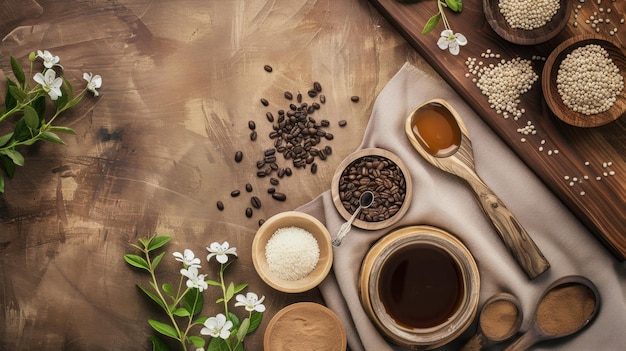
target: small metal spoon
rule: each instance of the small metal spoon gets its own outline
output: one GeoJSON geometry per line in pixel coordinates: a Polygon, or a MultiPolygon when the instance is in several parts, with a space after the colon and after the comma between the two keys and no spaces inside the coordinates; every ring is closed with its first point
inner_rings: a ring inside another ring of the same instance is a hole
{"type": "Polygon", "coordinates": [[[356,209],[353,214],[348,221],[341,225],[340,229],[336,237],[332,241],[332,245],[337,247],[341,245],[343,239],[347,234],[350,230],[353,222],[359,213],[363,208],[368,208],[372,205],[374,200],[374,196],[373,192],[369,191],[364,191],[359,198],[359,205],[356,209]]]}

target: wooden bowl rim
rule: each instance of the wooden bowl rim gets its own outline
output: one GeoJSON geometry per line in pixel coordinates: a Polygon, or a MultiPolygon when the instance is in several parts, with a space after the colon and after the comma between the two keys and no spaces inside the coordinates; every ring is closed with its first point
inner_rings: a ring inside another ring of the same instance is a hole
{"type": "Polygon", "coordinates": [[[266,284],[279,291],[287,293],[298,293],[307,291],[319,285],[327,276],[332,266],[333,260],[333,253],[330,234],[324,224],[320,222],[317,218],[305,213],[296,211],[287,211],[275,215],[266,220],[261,227],[257,230],[252,243],[252,256],[253,264],[257,273],[266,284]],[[270,270],[265,258],[265,245],[277,229],[290,226],[296,226],[305,229],[311,233],[317,240],[320,252],[319,260],[314,270],[305,277],[299,280],[293,281],[282,279],[277,276],[270,270]],[[293,224],[297,222],[300,224],[293,224]]]}
{"type": "Polygon", "coordinates": [[[552,112],[558,119],[570,125],[587,128],[592,127],[597,127],[605,125],[620,118],[626,111],[626,86],[624,87],[615,104],[608,111],[594,115],[586,115],[573,111],[561,103],[561,98],[556,89],[556,72],[555,70],[568,53],[579,47],[590,44],[598,44],[605,48],[615,63],[619,68],[626,85],[626,56],[620,44],[609,39],[601,35],[593,34],[583,34],[568,39],[564,41],[555,48],[546,60],[542,73],[542,88],[544,99],[552,112]],[[620,56],[620,60],[616,60],[616,52],[620,56]],[[555,102],[556,99],[559,103],[555,102]]]}
{"type": "Polygon", "coordinates": [[[499,36],[508,41],[516,44],[525,45],[533,45],[543,43],[553,38],[564,29],[568,22],[573,8],[573,0],[560,0],[560,7],[557,12],[553,17],[551,21],[542,27],[531,30],[512,28],[498,9],[498,4],[500,0],[483,0],[483,11],[487,21],[491,27],[499,36]],[[556,17],[557,21],[553,21],[556,17]]]}
{"type": "Polygon", "coordinates": [[[366,156],[379,156],[387,158],[396,164],[400,169],[404,175],[406,187],[405,199],[401,207],[397,213],[387,220],[376,222],[369,222],[358,219],[354,219],[353,226],[367,230],[376,230],[386,228],[392,225],[401,219],[408,210],[410,206],[412,195],[412,187],[411,176],[408,169],[402,160],[392,152],[385,149],[373,147],[374,148],[366,148],[358,150],[347,156],[339,165],[331,181],[331,196],[336,209],[339,213],[346,221],[353,215],[345,209],[341,201],[339,194],[339,182],[342,174],[346,167],[350,165],[353,161],[366,156]]]}

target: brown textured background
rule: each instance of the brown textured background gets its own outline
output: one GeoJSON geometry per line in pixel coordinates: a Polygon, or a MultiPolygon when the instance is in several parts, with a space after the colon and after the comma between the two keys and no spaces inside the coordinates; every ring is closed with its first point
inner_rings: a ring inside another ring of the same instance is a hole
{"type": "MultiPolygon", "coordinates": [[[[228,240],[240,254],[227,279],[250,284],[249,290],[265,295],[268,309],[262,327],[247,340],[248,350],[259,350],[267,321],[283,306],[296,301],[322,301],[318,290],[294,295],[275,293],[257,277],[249,254],[258,219],[298,207],[329,188],[333,172],[343,158],[358,146],[377,94],[405,61],[425,66],[423,60],[367,1],[297,0],[267,1],[144,0],[104,1],[3,0],[0,4],[0,78],[10,75],[9,54],[26,64],[29,52],[44,48],[61,57],[65,75],[76,87],[82,86],[82,71],[100,74],[104,81],[100,98],[85,98],[78,108],[58,121],[77,130],[78,136],[65,136],[66,146],[43,144],[23,150],[27,162],[6,185],[6,193],[0,196],[0,350],[148,350],[151,330],[145,320],[161,316],[133,285],[137,282],[147,282],[147,276],[127,265],[121,257],[138,238],[156,234],[174,236],[161,269],[164,279],[176,280],[178,267],[169,254],[189,247],[204,260],[210,242],[228,240]],[[328,101],[314,116],[331,120],[333,154],[325,161],[320,161],[317,175],[298,169],[291,178],[285,178],[277,188],[289,197],[283,204],[267,196],[268,180],[255,177],[255,163],[270,144],[265,112],[288,108],[282,91],[306,91],[315,79],[321,83],[328,101]],[[264,203],[250,220],[243,215],[251,195],[258,195],[264,203]],[[256,121],[259,137],[255,143],[249,140],[248,120],[256,121]],[[232,160],[237,149],[245,152],[243,161],[237,164],[232,160]],[[216,210],[215,202],[222,199],[227,207],[222,213],[216,210]],[[258,102],[263,96],[272,103],[267,109],[258,102]],[[248,181],[255,189],[250,195],[243,190],[248,181]],[[237,188],[243,191],[238,199],[228,195],[237,188]],[[275,69],[270,75],[262,69],[266,63],[275,69]],[[336,125],[340,118],[349,122],[343,129],[336,125]],[[360,95],[360,103],[350,102],[351,95],[360,95]]],[[[204,315],[218,313],[208,297],[204,315]]]]}

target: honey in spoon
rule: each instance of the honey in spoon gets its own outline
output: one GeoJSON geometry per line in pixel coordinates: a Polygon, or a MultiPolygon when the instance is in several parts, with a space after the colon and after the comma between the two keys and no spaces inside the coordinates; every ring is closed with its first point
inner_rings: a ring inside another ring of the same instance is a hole
{"type": "Polygon", "coordinates": [[[437,157],[447,157],[456,152],[461,143],[461,131],[454,117],[448,109],[436,102],[431,102],[418,110],[412,117],[411,125],[413,133],[420,144],[430,155],[437,157]]]}

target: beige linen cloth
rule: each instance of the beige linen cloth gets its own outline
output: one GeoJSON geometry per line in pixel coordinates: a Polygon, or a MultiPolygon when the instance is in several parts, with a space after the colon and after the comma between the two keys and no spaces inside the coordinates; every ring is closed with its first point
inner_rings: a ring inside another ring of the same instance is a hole
{"type": "MultiPolygon", "coordinates": [[[[503,291],[512,293],[520,299],[524,314],[524,321],[520,333],[527,330],[538,300],[545,288],[556,279],[568,275],[582,275],[592,280],[598,287],[602,300],[597,319],[581,332],[573,336],[537,344],[532,350],[605,351],[626,349],[626,265],[617,261],[532,172],[475,113],[450,86],[434,74],[423,71],[408,63],[389,81],[377,99],[359,149],[371,147],[383,148],[396,154],[405,162],[411,174],[413,185],[413,198],[407,214],[392,227],[383,230],[369,231],[353,227],[341,246],[334,249],[334,264],[331,273],[320,286],[325,302],[341,319],[348,333],[348,344],[351,350],[380,351],[402,349],[387,342],[370,321],[362,307],[358,293],[358,277],[362,259],[374,242],[396,227],[424,224],[439,227],[458,237],[469,249],[475,257],[481,276],[480,306],[492,294],[503,291]],[[534,280],[529,280],[506,249],[489,222],[484,216],[469,187],[461,180],[436,169],[420,157],[404,135],[404,119],[418,104],[433,98],[443,98],[454,106],[467,125],[473,145],[477,172],[515,215],[551,263],[551,269],[534,280]]],[[[343,222],[332,201],[332,194],[328,191],[297,210],[312,215],[324,222],[333,237],[343,222]]],[[[440,350],[458,350],[475,332],[476,320],[464,334],[440,350]]],[[[489,349],[501,350],[520,335],[489,349]]]]}

